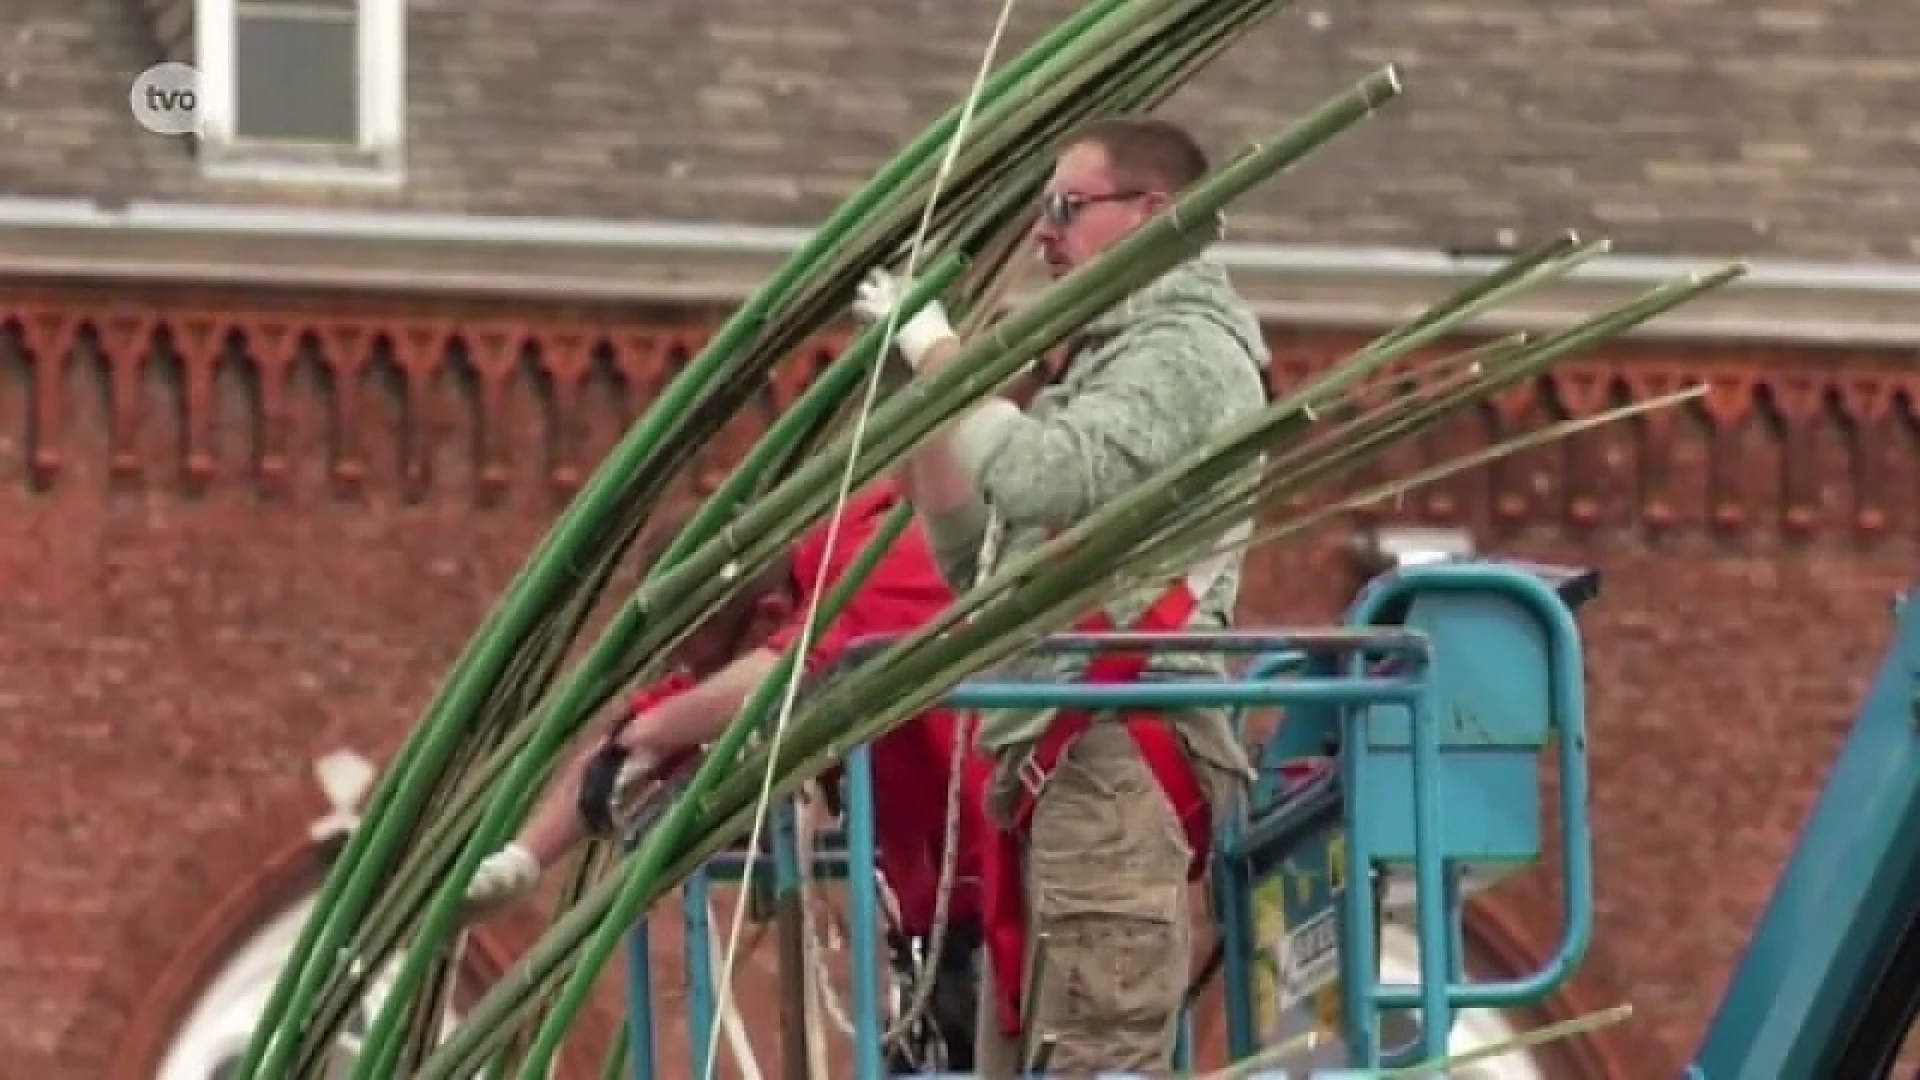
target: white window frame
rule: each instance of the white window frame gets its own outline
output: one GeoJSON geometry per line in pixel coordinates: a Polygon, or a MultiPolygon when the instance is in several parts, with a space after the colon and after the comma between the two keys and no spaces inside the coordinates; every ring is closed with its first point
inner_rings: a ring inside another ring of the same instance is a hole
{"type": "MultiPolygon", "coordinates": [[[[1467,1009],[1458,1012],[1448,1042],[1448,1055],[1455,1056],[1511,1043],[1521,1032],[1509,1018],[1497,1010],[1467,1009]]],[[[1420,947],[1417,931],[1388,920],[1381,928],[1381,982],[1390,984],[1417,985],[1420,979],[1420,947]]],[[[1545,1080],[1542,1066],[1530,1051],[1522,1049],[1483,1060],[1452,1071],[1449,1075],[1457,1080],[1545,1080]]]]}
{"type": "Polygon", "coordinates": [[[287,183],[398,185],[404,178],[406,91],[406,0],[358,0],[359,90],[358,142],[331,161],[288,153],[285,148],[234,137],[238,0],[195,0],[195,59],[201,78],[201,156],[204,172],[215,178],[287,183]]]}
{"type": "MultiPolygon", "coordinates": [[[[216,1066],[228,1058],[243,1054],[263,1014],[279,977],[316,905],[317,893],[310,893],[259,929],[238,949],[201,993],[197,1003],[177,1031],[156,1080],[207,1080],[216,1066]]],[[[382,1006],[402,959],[401,953],[368,985],[364,998],[370,1016],[382,1006]]],[[[358,1038],[343,1033],[337,1045],[349,1057],[358,1053],[358,1038]]],[[[454,1030],[459,1015],[450,1008],[443,1016],[442,1040],[454,1030]]]]}
{"type": "MultiPolygon", "coordinates": [[[[1452,1057],[1511,1043],[1520,1032],[1511,1018],[1496,1009],[1466,1009],[1456,1012],[1446,1051],[1452,1057]]],[[[1390,907],[1382,921],[1379,951],[1380,979],[1385,984],[1414,985],[1420,981],[1420,947],[1417,932],[1395,917],[1390,907]]],[[[1519,1049],[1450,1071],[1453,1080],[1547,1080],[1544,1066],[1531,1050],[1519,1049]]],[[[1316,1049],[1304,1051],[1275,1066],[1296,1070],[1303,1076],[1315,1075],[1316,1070],[1340,1069],[1347,1053],[1341,1038],[1324,1039],[1316,1049]]],[[[1279,1023],[1275,1044],[1306,1032],[1309,1023],[1297,1016],[1279,1023]]]]}

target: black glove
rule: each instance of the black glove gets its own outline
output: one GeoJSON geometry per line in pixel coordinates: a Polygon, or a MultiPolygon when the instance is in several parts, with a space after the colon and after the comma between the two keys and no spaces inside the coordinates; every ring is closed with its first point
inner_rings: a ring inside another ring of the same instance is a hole
{"type": "Polygon", "coordinates": [[[614,810],[622,776],[631,755],[627,748],[609,739],[587,762],[580,778],[576,806],[578,816],[589,833],[602,839],[611,837],[617,832],[614,810]]]}

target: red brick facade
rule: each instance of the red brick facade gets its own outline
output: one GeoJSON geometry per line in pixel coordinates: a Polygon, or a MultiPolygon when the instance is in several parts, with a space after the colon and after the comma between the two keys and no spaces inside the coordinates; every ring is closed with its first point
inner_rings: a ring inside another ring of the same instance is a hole
{"type": "MultiPolygon", "coordinates": [[[[0,895],[0,1048],[8,1074],[51,1080],[145,1079],[197,986],[230,943],[316,872],[304,827],[324,810],[310,761],[341,745],[386,755],[560,503],[703,331],[699,322],[630,311],[410,305],[353,298],[11,292],[0,308],[0,634],[0,824],[11,878],[0,895]]],[[[1399,516],[1473,524],[1483,549],[1601,566],[1606,590],[1587,613],[1600,917],[1595,948],[1561,1015],[1630,1000],[1636,1018],[1562,1062],[1567,1076],[1671,1076],[1694,1047],[1882,650],[1889,598],[1911,578],[1920,523],[1914,370],[1902,355],[1638,343],[1591,355],[1428,448],[1467,445],[1541,410],[1577,414],[1700,379],[1714,389],[1698,409],[1616,429],[1452,482],[1393,511],[1399,516]]],[[[1257,557],[1247,619],[1301,623],[1334,616],[1343,600],[1345,524],[1257,557]]],[[[1557,940],[1559,907],[1542,874],[1505,887],[1477,914],[1474,934],[1505,961],[1526,968],[1557,940]]],[[[1277,379],[1339,351],[1347,338],[1276,332],[1277,379]]],[[[488,938],[477,967],[492,970],[533,928],[525,923],[488,938]]],[[[722,469],[739,439],[701,467],[722,469]]]]}

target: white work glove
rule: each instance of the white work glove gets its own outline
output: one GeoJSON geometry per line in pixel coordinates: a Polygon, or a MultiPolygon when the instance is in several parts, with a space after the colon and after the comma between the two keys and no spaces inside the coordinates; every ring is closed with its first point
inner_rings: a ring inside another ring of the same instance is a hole
{"type": "Polygon", "coordinates": [[[535,890],[541,877],[542,869],[536,857],[519,844],[510,844],[482,860],[468,887],[464,907],[466,914],[471,918],[523,900],[535,890]]]}
{"type": "MultiPolygon", "coordinates": [[[[935,298],[910,318],[899,323],[895,329],[894,342],[910,366],[918,371],[926,354],[940,342],[954,338],[955,334],[943,305],[935,298]]],[[[883,268],[873,269],[858,287],[852,309],[857,318],[868,324],[882,324],[908,291],[911,282],[883,268]]]]}

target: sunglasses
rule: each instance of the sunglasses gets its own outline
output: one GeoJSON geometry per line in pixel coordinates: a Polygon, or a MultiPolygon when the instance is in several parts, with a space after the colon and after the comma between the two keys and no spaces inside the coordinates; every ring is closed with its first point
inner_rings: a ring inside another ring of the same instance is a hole
{"type": "Polygon", "coordinates": [[[1063,228],[1072,224],[1086,208],[1101,203],[1126,201],[1143,197],[1148,192],[1128,190],[1095,195],[1082,195],[1062,193],[1049,194],[1042,201],[1042,216],[1049,224],[1063,228]]]}

